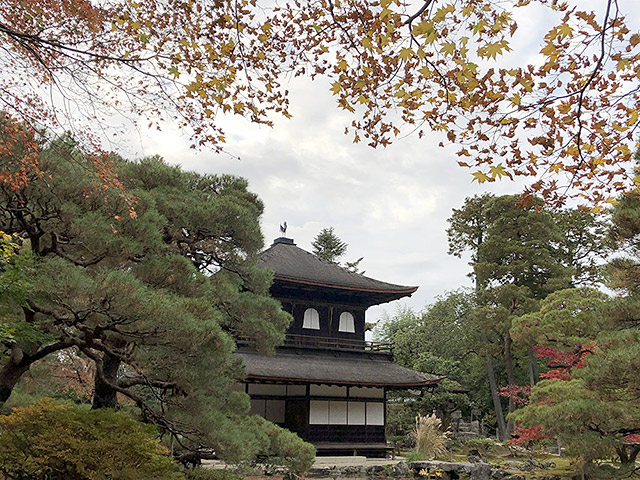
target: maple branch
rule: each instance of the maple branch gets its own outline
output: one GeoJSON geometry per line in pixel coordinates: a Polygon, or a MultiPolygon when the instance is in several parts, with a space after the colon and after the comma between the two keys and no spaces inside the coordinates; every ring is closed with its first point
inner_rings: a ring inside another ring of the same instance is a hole
{"type": "MultiPolygon", "coordinates": [[[[577,176],[579,169],[587,162],[581,147],[581,136],[583,128],[583,122],[581,117],[583,104],[585,94],[588,88],[595,78],[601,68],[606,52],[605,44],[606,42],[606,32],[608,28],[607,24],[611,8],[612,0],[607,0],[607,6],[601,32],[600,51],[600,55],[591,74],[582,88],[580,89],[576,116],[578,124],[578,130],[575,136],[577,148],[580,159],[572,176],[571,180],[567,186],[566,192],[577,176]]],[[[612,29],[615,24],[612,24],[611,27],[612,29]]],[[[593,167],[590,168],[593,172],[593,167]]]]}
{"type": "Polygon", "coordinates": [[[402,24],[411,26],[411,24],[416,18],[420,17],[433,2],[435,0],[426,0],[419,10],[414,14],[409,17],[409,18],[402,24]]]}
{"type": "Polygon", "coordinates": [[[241,60],[244,68],[243,68],[249,91],[253,91],[251,80],[249,74],[249,69],[246,62],[246,57],[244,51],[243,45],[240,36],[240,19],[238,13],[238,4],[237,0],[236,0],[234,4],[234,11],[236,18],[236,23],[235,27],[236,37],[238,44],[240,55],[241,60]]]}
{"type": "MultiPolygon", "coordinates": [[[[335,24],[341,29],[348,39],[351,45],[356,51],[358,54],[358,58],[362,55],[357,45],[348,30],[344,28],[342,24],[338,22],[335,16],[333,1],[332,0],[328,0],[329,7],[331,16],[335,24]]],[[[359,63],[361,61],[358,59],[359,63]]]]}
{"type": "Polygon", "coordinates": [[[22,33],[14,30],[0,22],[0,31],[23,44],[25,41],[35,45],[44,45],[58,49],[62,52],[67,51],[94,58],[100,60],[113,61],[126,64],[131,64],[137,62],[149,61],[156,56],[136,58],[117,57],[93,52],[89,50],[78,49],[54,40],[49,40],[33,34],[22,33]]]}

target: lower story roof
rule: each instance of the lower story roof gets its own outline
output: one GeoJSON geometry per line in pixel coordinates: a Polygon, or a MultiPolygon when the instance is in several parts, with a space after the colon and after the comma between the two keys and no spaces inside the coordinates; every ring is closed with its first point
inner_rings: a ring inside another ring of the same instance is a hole
{"type": "Polygon", "coordinates": [[[378,358],[374,355],[352,355],[348,356],[330,352],[323,355],[312,354],[299,351],[295,352],[279,352],[273,355],[266,355],[250,351],[242,351],[237,353],[243,360],[247,373],[247,380],[271,382],[295,383],[315,383],[360,386],[372,386],[398,388],[408,388],[425,387],[439,383],[444,377],[418,372],[396,364],[384,357],[378,358]]]}

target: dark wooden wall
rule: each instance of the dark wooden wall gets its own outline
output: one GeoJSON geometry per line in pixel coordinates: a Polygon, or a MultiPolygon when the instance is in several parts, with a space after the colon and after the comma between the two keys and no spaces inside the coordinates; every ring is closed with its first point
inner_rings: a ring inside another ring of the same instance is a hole
{"type": "Polygon", "coordinates": [[[336,306],[314,303],[282,301],[283,309],[292,315],[294,319],[287,332],[288,334],[315,336],[335,338],[341,338],[357,340],[364,340],[365,316],[365,309],[348,306],[336,306]],[[304,313],[307,308],[315,308],[319,314],[320,329],[316,330],[303,328],[304,313]],[[338,332],[340,314],[345,311],[350,312],[354,317],[355,333],[342,332],[338,332]]]}

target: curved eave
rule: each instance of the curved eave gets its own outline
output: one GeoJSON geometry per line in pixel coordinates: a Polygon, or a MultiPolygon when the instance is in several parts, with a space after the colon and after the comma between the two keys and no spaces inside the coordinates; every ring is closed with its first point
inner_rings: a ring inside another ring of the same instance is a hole
{"type": "Polygon", "coordinates": [[[417,291],[418,287],[407,287],[395,289],[377,289],[340,285],[302,279],[283,276],[281,275],[275,274],[273,279],[277,280],[304,285],[309,285],[342,290],[367,293],[369,293],[400,295],[399,299],[404,296],[409,296],[417,291]]]}
{"type": "Polygon", "coordinates": [[[251,351],[239,351],[235,354],[241,358],[246,369],[247,379],[257,382],[297,383],[399,388],[408,388],[427,387],[438,383],[444,378],[441,376],[419,372],[400,366],[387,359],[372,355],[341,352],[278,352],[274,355],[266,355],[251,351]]]}
{"type": "Polygon", "coordinates": [[[440,377],[429,381],[402,383],[401,382],[391,383],[387,383],[359,381],[358,382],[348,381],[345,382],[337,380],[322,380],[310,378],[299,378],[253,375],[247,375],[247,379],[269,383],[307,383],[332,385],[359,386],[375,387],[400,388],[422,388],[439,384],[445,377],[440,377]]]}

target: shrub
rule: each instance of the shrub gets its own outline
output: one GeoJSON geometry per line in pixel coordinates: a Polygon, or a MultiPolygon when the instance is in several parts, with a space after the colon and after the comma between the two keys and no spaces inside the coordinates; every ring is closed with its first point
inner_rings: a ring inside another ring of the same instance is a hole
{"type": "Polygon", "coordinates": [[[266,457],[269,463],[285,466],[292,472],[297,474],[306,472],[313,464],[315,457],[315,448],[310,444],[305,442],[294,433],[288,430],[281,428],[276,425],[265,420],[263,427],[268,437],[268,446],[266,450],[261,453],[266,457]]]}
{"type": "Polygon", "coordinates": [[[480,438],[476,439],[471,439],[465,442],[464,446],[467,452],[474,450],[478,451],[483,457],[486,457],[489,452],[495,447],[495,441],[491,439],[487,438],[480,438]]]}
{"type": "Polygon", "coordinates": [[[436,415],[418,415],[416,418],[416,425],[414,433],[416,444],[415,450],[421,456],[425,458],[437,458],[446,454],[447,450],[446,445],[449,435],[449,430],[442,431],[442,422],[436,415]]]}
{"type": "Polygon", "coordinates": [[[167,456],[167,451],[154,436],[154,427],[137,422],[127,415],[106,409],[88,411],[65,404],[57,404],[51,399],[42,399],[35,405],[24,407],[16,407],[10,415],[0,417],[0,470],[7,479],[24,480],[144,480],[151,479],[170,480],[183,478],[173,460],[167,456]]]}

